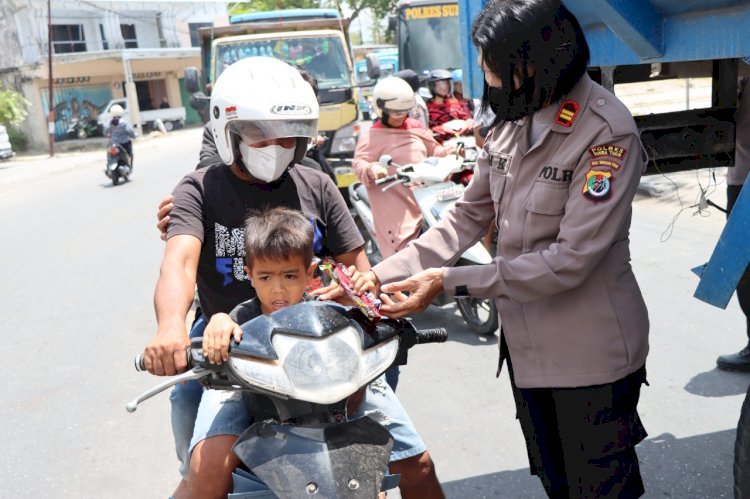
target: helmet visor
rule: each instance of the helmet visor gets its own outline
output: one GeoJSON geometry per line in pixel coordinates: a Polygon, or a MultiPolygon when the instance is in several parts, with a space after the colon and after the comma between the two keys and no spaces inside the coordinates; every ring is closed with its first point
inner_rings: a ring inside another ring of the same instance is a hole
{"type": "Polygon", "coordinates": [[[246,145],[250,146],[256,143],[268,140],[289,137],[300,137],[314,139],[317,137],[317,120],[264,120],[244,121],[238,120],[236,121],[230,121],[227,125],[228,130],[240,136],[242,140],[246,145]]]}

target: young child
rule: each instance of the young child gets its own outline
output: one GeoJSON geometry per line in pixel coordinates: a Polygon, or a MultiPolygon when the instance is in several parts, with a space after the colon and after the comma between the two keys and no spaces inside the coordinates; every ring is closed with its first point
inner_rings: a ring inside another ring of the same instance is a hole
{"type": "MultiPolygon", "coordinates": [[[[210,363],[220,364],[228,360],[230,340],[240,341],[243,335],[239,325],[263,314],[267,314],[301,302],[308,282],[312,276],[315,268],[313,261],[313,229],[311,223],[298,211],[280,207],[252,214],[247,218],[244,229],[247,266],[245,270],[258,296],[240,304],[228,314],[219,313],[212,316],[205,330],[203,338],[203,353],[210,363]]],[[[238,437],[248,426],[249,414],[243,403],[241,392],[226,390],[206,390],[202,397],[196,420],[191,447],[190,469],[188,481],[189,497],[225,497],[231,490],[231,472],[241,464],[231,449],[238,437]]]]}

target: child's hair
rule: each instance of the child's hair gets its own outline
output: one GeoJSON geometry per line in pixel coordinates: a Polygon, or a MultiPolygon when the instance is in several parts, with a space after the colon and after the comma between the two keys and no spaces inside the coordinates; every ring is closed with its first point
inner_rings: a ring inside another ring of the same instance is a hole
{"type": "Polygon", "coordinates": [[[296,255],[302,258],[306,265],[312,263],[314,231],[311,222],[305,218],[301,212],[283,207],[276,207],[251,212],[246,220],[244,230],[246,257],[248,267],[252,267],[253,259],[258,258],[277,261],[284,260],[296,255]]]}

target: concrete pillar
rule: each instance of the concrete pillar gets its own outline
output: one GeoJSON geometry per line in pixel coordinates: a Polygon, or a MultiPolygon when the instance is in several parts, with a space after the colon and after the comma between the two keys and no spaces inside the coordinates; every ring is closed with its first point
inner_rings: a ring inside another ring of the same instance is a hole
{"type": "Polygon", "coordinates": [[[123,56],[123,62],[125,77],[126,94],[127,94],[129,120],[134,129],[142,131],[140,117],[140,111],[138,101],[136,86],[133,79],[130,61],[123,56]]]}
{"type": "Polygon", "coordinates": [[[182,106],[181,99],[181,95],[178,76],[173,72],[167,73],[165,78],[166,94],[170,107],[178,107],[182,106]]]}

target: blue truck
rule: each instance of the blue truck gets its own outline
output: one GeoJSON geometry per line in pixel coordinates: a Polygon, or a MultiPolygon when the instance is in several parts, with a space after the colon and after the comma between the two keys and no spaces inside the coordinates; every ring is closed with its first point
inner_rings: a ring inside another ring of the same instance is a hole
{"type": "MultiPolygon", "coordinates": [[[[712,101],[710,108],[637,116],[636,120],[645,146],[650,152],[650,172],[664,172],[714,166],[731,166],[734,158],[734,113],[737,101],[737,78],[739,74],[750,74],[750,3],[746,0],[563,0],[581,22],[591,49],[591,72],[594,79],[613,91],[615,84],[640,82],[656,79],[709,77],[713,78],[712,101]]],[[[481,96],[483,76],[476,62],[477,52],[470,39],[471,23],[484,4],[485,0],[400,0],[388,26],[395,31],[401,69],[410,68],[421,74],[437,68],[463,68],[464,90],[472,97],[481,96]]]]}

